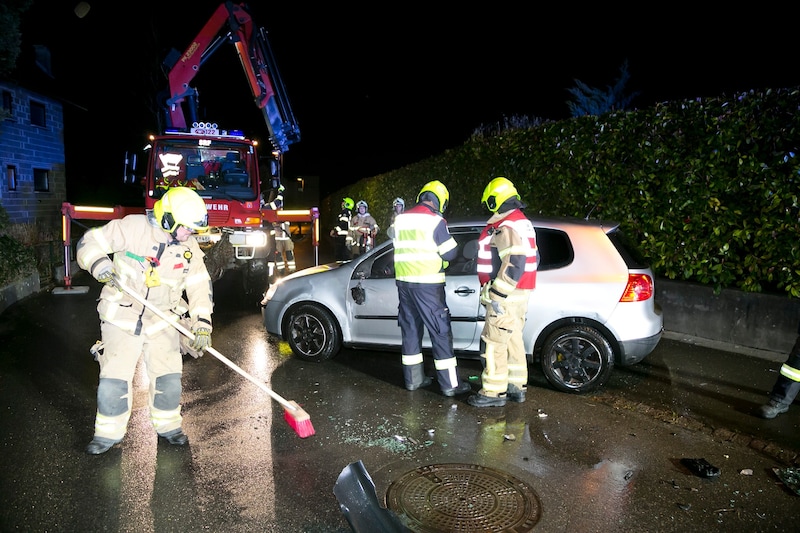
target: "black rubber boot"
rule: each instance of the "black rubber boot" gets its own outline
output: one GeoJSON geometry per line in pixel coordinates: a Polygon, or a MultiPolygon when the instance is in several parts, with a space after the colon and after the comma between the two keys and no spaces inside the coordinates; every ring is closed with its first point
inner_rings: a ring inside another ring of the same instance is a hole
{"type": "Polygon", "coordinates": [[[85,449],[86,453],[93,455],[99,455],[105,453],[115,445],[122,441],[101,437],[95,436],[85,449]]]}
{"type": "Polygon", "coordinates": [[[444,396],[451,397],[471,392],[471,387],[468,382],[461,382],[457,387],[449,389],[443,389],[441,392],[444,396]]]}
{"type": "Polygon", "coordinates": [[[424,364],[420,363],[419,364],[409,365],[403,365],[403,371],[405,384],[405,388],[410,391],[414,391],[421,387],[429,386],[432,382],[432,378],[424,375],[424,364]]]}
{"type": "Polygon", "coordinates": [[[509,384],[507,390],[506,398],[510,401],[520,403],[524,403],[526,398],[526,388],[520,388],[512,384],[509,384]]]}
{"type": "Polygon", "coordinates": [[[416,390],[420,388],[424,388],[430,386],[433,382],[433,378],[429,376],[424,376],[423,380],[422,381],[419,385],[406,385],[406,389],[410,391],[412,391],[416,390]]]}
{"type": "Polygon", "coordinates": [[[183,433],[181,428],[176,429],[158,436],[165,439],[166,439],[169,444],[177,446],[183,446],[187,444],[189,440],[187,436],[183,433]]]}
{"type": "Polygon", "coordinates": [[[476,394],[471,396],[467,399],[467,403],[475,407],[501,407],[505,406],[506,402],[505,396],[496,397],[492,397],[480,394],[476,394]]]}

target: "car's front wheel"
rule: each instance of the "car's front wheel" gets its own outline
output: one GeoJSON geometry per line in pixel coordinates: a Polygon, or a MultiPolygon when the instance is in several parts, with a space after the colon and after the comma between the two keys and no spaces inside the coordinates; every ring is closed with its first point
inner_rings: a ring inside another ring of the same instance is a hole
{"type": "Polygon", "coordinates": [[[594,328],[583,325],[574,325],[558,329],[548,336],[542,348],[541,363],[543,373],[550,384],[560,391],[572,393],[586,393],[597,389],[606,383],[612,372],[614,361],[613,351],[610,344],[600,332],[594,328]]]}
{"type": "Polygon", "coordinates": [[[335,356],[341,348],[341,336],[337,322],[328,311],[315,305],[305,304],[292,310],[287,321],[287,340],[294,354],[302,359],[313,362],[322,362],[335,356]]]}

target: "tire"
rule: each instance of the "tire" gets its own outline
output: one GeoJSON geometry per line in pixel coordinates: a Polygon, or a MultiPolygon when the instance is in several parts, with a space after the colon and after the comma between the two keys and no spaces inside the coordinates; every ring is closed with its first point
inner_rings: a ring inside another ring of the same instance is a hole
{"type": "Polygon", "coordinates": [[[259,302],[270,285],[268,273],[268,268],[264,260],[253,259],[244,264],[241,268],[242,272],[243,292],[245,300],[248,306],[259,302]]]}
{"type": "Polygon", "coordinates": [[[322,362],[334,357],[341,350],[341,334],[338,324],[328,311],[315,305],[306,304],[292,310],[286,322],[286,337],[289,345],[295,355],[304,360],[312,362],[322,362]]]}
{"type": "Polygon", "coordinates": [[[614,355],[610,344],[604,336],[596,329],[588,326],[575,324],[576,325],[560,328],[548,336],[542,348],[541,363],[542,370],[548,382],[559,391],[578,394],[588,393],[601,387],[609,380],[614,364],[614,355]]]}

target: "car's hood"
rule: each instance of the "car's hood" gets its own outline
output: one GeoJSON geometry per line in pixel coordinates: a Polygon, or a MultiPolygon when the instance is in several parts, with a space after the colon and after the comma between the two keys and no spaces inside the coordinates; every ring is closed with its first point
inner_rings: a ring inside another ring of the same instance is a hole
{"type": "Polygon", "coordinates": [[[350,262],[334,262],[325,264],[309,267],[295,272],[283,278],[284,279],[291,279],[319,273],[329,271],[336,270],[350,262]]]}

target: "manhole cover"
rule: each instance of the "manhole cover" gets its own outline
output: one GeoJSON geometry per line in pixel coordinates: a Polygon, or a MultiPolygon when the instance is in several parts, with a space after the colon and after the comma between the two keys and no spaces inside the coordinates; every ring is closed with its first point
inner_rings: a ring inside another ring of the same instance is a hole
{"type": "Polygon", "coordinates": [[[505,472],[472,464],[439,464],[421,467],[405,474],[390,485],[387,491],[387,506],[398,515],[408,528],[417,533],[498,531],[520,533],[531,531],[541,517],[541,506],[537,495],[530,486],[505,472]]]}

